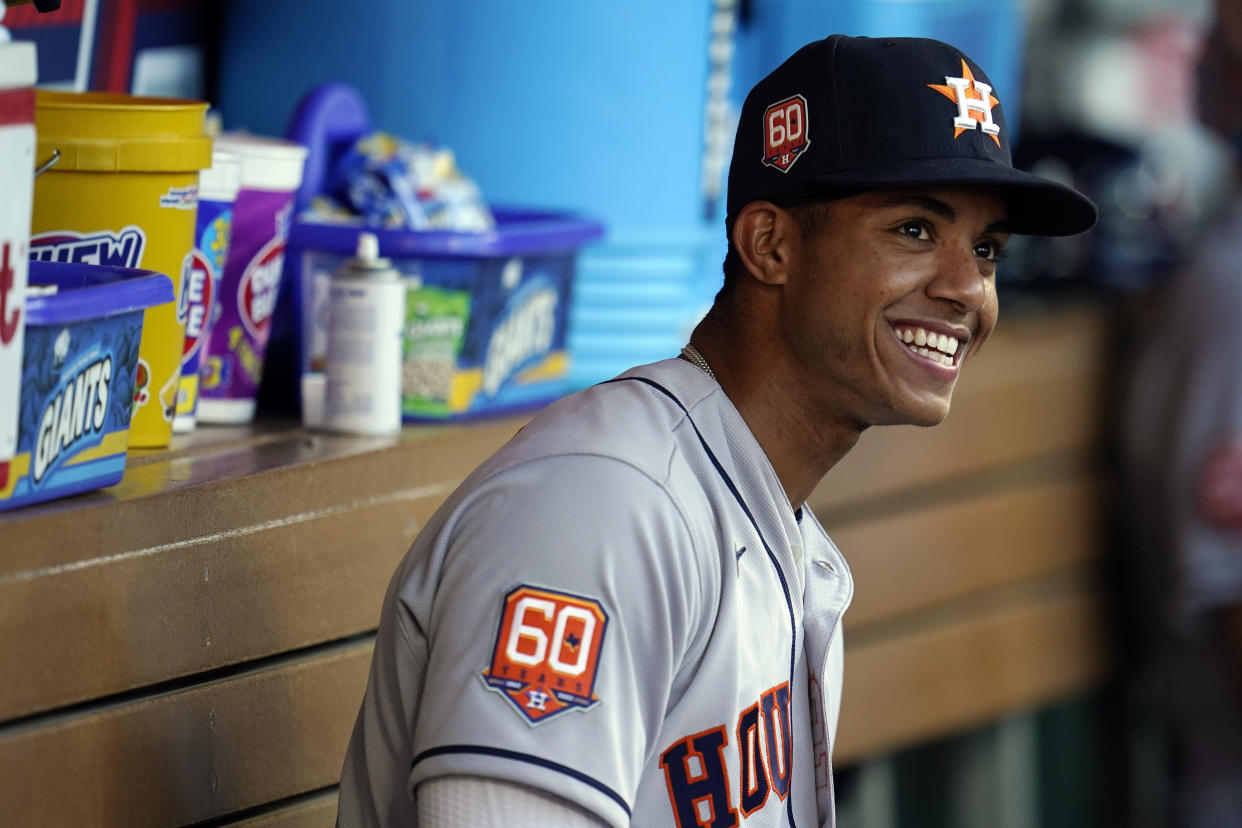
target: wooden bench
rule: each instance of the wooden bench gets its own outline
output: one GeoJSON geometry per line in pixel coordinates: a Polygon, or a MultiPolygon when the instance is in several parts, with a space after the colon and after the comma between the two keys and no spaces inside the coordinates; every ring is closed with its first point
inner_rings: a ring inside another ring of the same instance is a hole
{"type": "MultiPolygon", "coordinates": [[[[124,481],[111,489],[0,515],[0,811],[13,825],[156,826],[209,822],[214,825],[329,826],[335,819],[335,788],[347,739],[365,686],[372,638],[384,589],[400,556],[447,492],[522,425],[510,419],[482,424],[408,427],[397,442],[310,434],[283,422],[243,428],[204,428],[162,452],[132,452],[124,481]]],[[[1012,314],[961,380],[952,417],[934,432],[902,427],[869,432],[815,493],[811,503],[851,563],[858,589],[847,619],[847,680],[836,762],[844,765],[1082,693],[1099,683],[1108,668],[1099,589],[1092,576],[1102,530],[1099,500],[1106,318],[1091,308],[1012,314]]]]}

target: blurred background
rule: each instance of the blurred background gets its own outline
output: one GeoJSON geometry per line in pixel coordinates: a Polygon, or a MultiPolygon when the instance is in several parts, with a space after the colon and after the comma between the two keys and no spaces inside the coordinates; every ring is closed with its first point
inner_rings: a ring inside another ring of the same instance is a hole
{"type": "MultiPolygon", "coordinates": [[[[62,0],[60,12],[39,14],[29,5],[10,8],[5,24],[17,38],[39,42],[39,85],[193,97],[210,101],[225,129],[284,136],[304,95],[324,81],[344,81],[360,90],[375,128],[448,147],[489,203],[574,211],[602,221],[607,235],[579,256],[570,329],[573,382],[580,387],[677,352],[718,288],[724,248],[724,185],[738,110],[748,88],[800,45],[830,33],[931,36],[954,43],[986,68],[1005,107],[1018,165],[1072,184],[1097,200],[1101,221],[1091,233],[1064,239],[1015,239],[1001,271],[1002,322],[1063,307],[1087,308],[1104,320],[1106,417],[1088,448],[1105,490],[1090,564],[1105,598],[1108,651],[1092,680],[1036,705],[894,741],[882,751],[853,755],[838,770],[839,823],[845,828],[1242,825],[1242,792],[1233,776],[1215,786],[1231,804],[1193,821],[1179,781],[1191,765],[1169,710],[1163,643],[1169,624],[1209,625],[1234,594],[1205,575],[1200,590],[1215,597],[1172,611],[1165,604],[1184,596],[1174,540],[1133,551],[1165,530],[1136,522],[1135,511],[1153,515],[1183,495],[1167,486],[1157,495],[1138,478],[1167,471],[1168,457],[1131,461],[1135,446],[1165,443],[1189,453],[1174,431],[1185,411],[1130,427],[1132,416],[1194,390],[1171,381],[1197,359],[1188,348],[1145,394],[1141,341],[1187,341],[1179,331],[1158,335],[1177,275],[1200,254],[1234,196],[1234,146],[1199,120],[1196,71],[1214,11],[1211,0],[636,0],[625,3],[511,2],[499,0],[376,0],[366,4],[168,0],[62,0]]],[[[1210,320],[1220,333],[1203,347],[1223,349],[1240,310],[1225,293],[1210,320]]],[[[1242,538],[1224,523],[1215,537],[1220,556],[1242,555],[1242,538]]],[[[860,581],[859,588],[882,592],[886,584],[860,581]]],[[[1228,380],[1209,375],[1200,382],[1219,388],[1228,380]]],[[[1043,417],[1059,417],[1054,399],[1043,417]]],[[[1021,362],[1007,367],[1022,382],[1021,362]]],[[[911,687],[905,704],[921,703],[911,687]]]]}
{"type": "Polygon", "coordinates": [[[381,0],[347,12],[328,0],[285,3],[195,2],[191,0],[63,0],[60,11],[40,15],[33,6],[14,6],[6,22],[16,37],[39,43],[39,85],[193,97],[210,101],[224,128],[280,137],[288,131],[299,101],[319,83],[343,80],[360,90],[375,128],[448,147],[489,203],[552,207],[591,215],[606,223],[607,239],[587,250],[579,267],[572,334],[575,376],[581,386],[676,349],[717,288],[723,250],[723,191],[739,103],[751,85],[796,48],[823,33],[932,36],[953,42],[985,67],[1003,98],[1020,164],[1076,183],[1103,204],[1101,227],[1089,237],[1019,246],[1003,274],[1008,287],[1100,287],[1128,291],[1148,285],[1224,195],[1230,162],[1193,119],[1192,65],[1211,0],[700,0],[671,4],[642,0],[624,4],[514,3],[381,0]]]}

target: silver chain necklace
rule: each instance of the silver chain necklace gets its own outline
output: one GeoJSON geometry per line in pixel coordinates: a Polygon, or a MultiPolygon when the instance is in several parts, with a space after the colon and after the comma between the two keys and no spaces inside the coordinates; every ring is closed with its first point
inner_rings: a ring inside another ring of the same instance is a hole
{"type": "Polygon", "coordinates": [[[718,382],[717,378],[705,359],[697,349],[693,345],[687,344],[681,350],[681,354],[703,371],[713,380],[718,382]]]}

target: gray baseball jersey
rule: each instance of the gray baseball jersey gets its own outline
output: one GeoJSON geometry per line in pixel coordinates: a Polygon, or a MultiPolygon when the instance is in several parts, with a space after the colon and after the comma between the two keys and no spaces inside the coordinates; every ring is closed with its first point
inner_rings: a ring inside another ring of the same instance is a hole
{"type": "Polygon", "coordinates": [[[683,360],[671,359],[633,371],[553,404],[470,476],[433,517],[398,568],[385,600],[368,688],[349,747],[340,788],[341,825],[413,825],[413,791],[421,781],[452,773],[495,777],[553,792],[618,826],[834,825],[830,753],[839,708],[843,644],[840,622],[853,590],[846,563],[808,509],[792,509],[775,472],[738,412],[713,379],[683,360]]]}

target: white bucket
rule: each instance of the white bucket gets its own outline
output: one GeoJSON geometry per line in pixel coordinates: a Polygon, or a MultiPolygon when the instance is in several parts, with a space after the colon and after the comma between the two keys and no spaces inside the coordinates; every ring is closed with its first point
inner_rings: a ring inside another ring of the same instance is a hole
{"type": "Polygon", "coordinates": [[[33,42],[0,42],[0,194],[0,295],[0,493],[9,483],[9,462],[16,454],[20,408],[20,393],[25,322],[24,307],[27,282],[35,160],[34,93],[32,88],[36,80],[36,51],[33,42]]]}
{"type": "Polygon", "coordinates": [[[182,352],[181,374],[177,397],[173,429],[175,433],[188,433],[195,428],[199,398],[200,366],[214,317],[219,311],[222,276],[231,240],[234,203],[241,184],[242,162],[238,156],[217,146],[213,148],[212,166],[200,173],[193,260],[182,295],[186,328],[182,352]]]}

